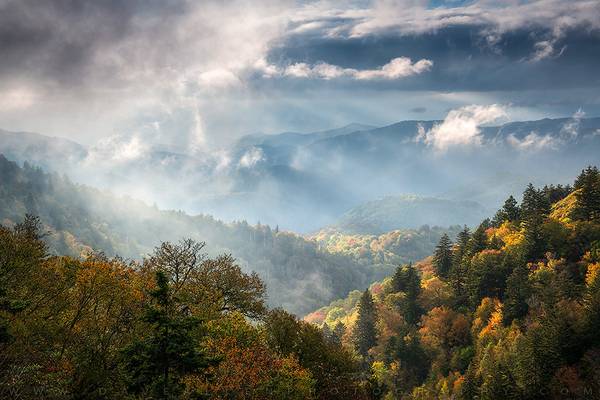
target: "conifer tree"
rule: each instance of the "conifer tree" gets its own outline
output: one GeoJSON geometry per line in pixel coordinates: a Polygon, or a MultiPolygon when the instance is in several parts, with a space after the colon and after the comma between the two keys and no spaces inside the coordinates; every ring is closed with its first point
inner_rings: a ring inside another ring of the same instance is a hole
{"type": "Polygon", "coordinates": [[[447,278],[449,273],[452,266],[452,243],[448,235],[445,232],[441,237],[439,242],[436,248],[433,260],[433,264],[435,268],[437,275],[442,278],[447,278]]]}
{"type": "Polygon", "coordinates": [[[575,183],[575,188],[579,190],[577,193],[577,200],[578,206],[576,212],[577,218],[584,220],[596,220],[600,219],[600,173],[597,167],[589,166],[579,175],[575,183]]]}
{"type": "Polygon", "coordinates": [[[417,301],[419,295],[421,291],[421,279],[419,273],[411,263],[397,268],[392,280],[392,288],[394,292],[404,292],[405,296],[400,305],[400,310],[406,322],[410,324],[416,324],[418,321],[422,311],[417,301]]]}
{"type": "Polygon", "coordinates": [[[510,325],[513,320],[523,318],[527,313],[529,308],[527,301],[530,294],[530,286],[528,280],[528,268],[523,264],[519,264],[515,268],[507,280],[507,285],[504,298],[503,315],[503,321],[505,325],[510,325]]]}
{"type": "Polygon", "coordinates": [[[469,241],[468,247],[468,253],[471,257],[476,254],[486,249],[487,245],[487,241],[486,226],[482,223],[474,232],[469,241]]]}
{"type": "Polygon", "coordinates": [[[201,323],[197,317],[191,316],[179,310],[171,289],[167,275],[162,271],[157,271],[156,276],[156,289],[151,292],[152,304],[147,310],[142,321],[148,323],[151,331],[147,337],[139,339],[125,349],[124,354],[126,369],[129,376],[129,389],[132,393],[157,399],[172,399],[179,398],[185,388],[182,379],[186,373],[199,372],[209,366],[210,360],[199,350],[193,333],[197,330],[201,323]]]}
{"type": "Polygon", "coordinates": [[[550,205],[542,192],[534,188],[531,182],[524,192],[521,208],[521,217],[522,225],[525,231],[525,251],[527,260],[533,261],[542,257],[544,254],[546,247],[545,239],[543,235],[542,225],[550,209],[550,205]]]}
{"type": "Polygon", "coordinates": [[[355,347],[358,353],[365,358],[367,358],[369,350],[377,344],[376,319],[377,318],[376,314],[375,305],[370,291],[367,289],[362,295],[359,302],[358,311],[358,319],[355,326],[354,333],[354,341],[355,347]]]}
{"type": "Polygon", "coordinates": [[[467,256],[471,234],[467,226],[464,226],[464,229],[458,234],[456,243],[453,252],[453,258],[452,265],[449,276],[449,280],[455,294],[458,303],[463,305],[466,301],[465,280],[469,262],[467,256]]]}
{"type": "Polygon", "coordinates": [[[494,218],[494,225],[499,226],[505,221],[513,222],[518,220],[520,212],[519,208],[518,203],[514,197],[511,194],[505,202],[503,206],[496,214],[494,218]]]}

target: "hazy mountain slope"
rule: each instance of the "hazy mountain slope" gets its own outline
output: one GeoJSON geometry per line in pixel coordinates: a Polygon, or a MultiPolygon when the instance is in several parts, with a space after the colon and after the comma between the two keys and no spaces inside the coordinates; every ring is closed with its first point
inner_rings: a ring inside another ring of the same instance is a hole
{"type": "MultiPolygon", "coordinates": [[[[94,186],[133,196],[166,208],[184,209],[191,213],[208,213],[224,220],[243,219],[261,222],[300,232],[311,232],[335,222],[345,212],[364,203],[385,196],[412,193],[428,197],[476,201],[488,208],[497,208],[509,193],[518,196],[529,180],[538,185],[554,182],[565,183],[587,165],[600,163],[600,118],[573,117],[508,123],[504,125],[478,128],[480,145],[459,145],[442,149],[435,148],[424,139],[433,128],[449,121],[405,121],[379,128],[373,128],[354,124],[340,129],[306,134],[256,135],[244,138],[230,148],[206,152],[155,147],[129,138],[113,138],[84,150],[85,158],[80,156],[82,150],[62,150],[48,145],[49,137],[37,140],[49,155],[39,163],[61,173],[66,173],[76,182],[94,182],[94,186]]],[[[22,162],[29,159],[29,150],[12,146],[9,151],[13,158],[22,162]]],[[[0,138],[0,152],[7,147],[0,138]]]]}
{"type": "Polygon", "coordinates": [[[247,270],[255,270],[267,284],[270,305],[282,307],[299,314],[327,303],[334,298],[345,296],[350,290],[364,286],[389,273],[391,269],[384,265],[376,266],[361,264],[341,254],[333,254],[319,249],[316,243],[290,233],[274,231],[269,226],[251,226],[244,222],[227,224],[204,215],[192,216],[176,211],[163,211],[128,198],[118,198],[106,193],[86,186],[74,184],[54,174],[46,174],[40,169],[27,166],[22,168],[0,155],[0,223],[10,225],[21,220],[26,213],[38,215],[50,233],[48,240],[55,252],[62,254],[79,254],[93,249],[103,251],[108,255],[118,254],[127,257],[138,258],[149,252],[163,240],[175,241],[187,237],[206,241],[209,254],[224,252],[232,253],[247,270]]]}
{"type": "Polygon", "coordinates": [[[359,205],[344,214],[333,226],[343,232],[362,234],[379,234],[389,231],[406,228],[417,228],[425,225],[445,227],[459,224],[473,225],[478,223],[492,212],[475,201],[456,201],[444,199],[411,195],[389,196],[359,205]]]}

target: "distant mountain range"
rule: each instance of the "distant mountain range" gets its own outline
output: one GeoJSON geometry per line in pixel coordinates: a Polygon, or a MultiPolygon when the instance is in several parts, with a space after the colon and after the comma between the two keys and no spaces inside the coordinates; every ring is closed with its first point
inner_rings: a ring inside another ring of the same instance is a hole
{"type": "Polygon", "coordinates": [[[476,128],[480,145],[455,147],[438,152],[423,136],[444,121],[405,121],[383,127],[352,124],[338,129],[309,133],[287,132],[275,135],[250,135],[242,138],[228,149],[206,152],[189,152],[137,142],[127,137],[116,137],[89,148],[70,141],[38,135],[0,131],[0,152],[17,161],[27,161],[70,176],[74,180],[153,202],[164,208],[183,209],[193,213],[207,213],[226,220],[244,219],[266,223],[301,232],[309,232],[334,223],[348,210],[381,197],[412,193],[422,196],[459,201],[466,200],[478,202],[486,210],[493,210],[510,194],[519,195],[530,180],[539,186],[549,182],[566,182],[587,164],[600,164],[600,118],[563,118],[508,123],[498,126],[476,128]]]}

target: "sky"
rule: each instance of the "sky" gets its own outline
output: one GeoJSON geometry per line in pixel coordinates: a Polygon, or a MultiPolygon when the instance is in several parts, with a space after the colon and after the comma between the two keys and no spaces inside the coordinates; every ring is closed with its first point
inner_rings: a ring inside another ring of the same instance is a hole
{"type": "Polygon", "coordinates": [[[596,0],[477,1],[365,0],[308,1],[266,0],[197,1],[173,0],[0,0],[0,129],[28,131],[63,137],[88,145],[110,142],[132,144],[114,139],[123,137],[153,145],[166,145],[192,152],[225,147],[246,133],[306,132],[337,127],[355,122],[380,126],[407,119],[442,119],[465,107],[502,105],[502,120],[524,120],[575,115],[600,116],[600,2],[596,0]]]}

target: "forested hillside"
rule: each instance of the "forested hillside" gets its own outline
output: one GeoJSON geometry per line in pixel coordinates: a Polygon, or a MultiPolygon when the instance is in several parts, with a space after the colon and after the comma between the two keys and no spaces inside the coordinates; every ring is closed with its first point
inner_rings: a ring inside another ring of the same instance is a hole
{"type": "Polygon", "coordinates": [[[379,235],[390,231],[402,229],[417,229],[425,225],[441,227],[446,227],[454,225],[475,225],[489,214],[482,205],[474,201],[456,201],[432,197],[426,197],[410,195],[402,196],[388,196],[362,204],[346,212],[332,227],[346,233],[379,235]]]}
{"type": "Polygon", "coordinates": [[[11,229],[0,225],[0,399],[73,399],[286,399],[290,400],[368,398],[368,382],[360,378],[358,365],[350,353],[338,344],[328,341],[317,327],[300,321],[283,310],[269,311],[265,305],[265,286],[256,274],[245,274],[230,256],[206,257],[202,243],[186,240],[176,243],[163,243],[141,262],[127,262],[121,259],[95,255],[83,259],[50,255],[47,250],[39,220],[29,216],[11,229]]]}
{"type": "Polygon", "coordinates": [[[597,168],[590,167],[580,173],[573,186],[547,186],[539,190],[529,184],[520,205],[511,195],[492,220],[486,219],[473,232],[464,227],[454,240],[447,235],[441,236],[433,256],[421,262],[398,267],[394,274],[364,291],[353,291],[347,298],[336,301],[306,316],[305,320],[323,327],[325,335],[354,353],[380,394],[375,398],[392,399],[529,399],[598,398],[600,386],[600,174],[597,168]]]}
{"type": "Polygon", "coordinates": [[[325,228],[310,237],[330,253],[349,255],[363,265],[383,264],[392,266],[419,260],[431,254],[442,235],[446,234],[453,238],[462,229],[458,225],[445,228],[437,227],[430,227],[425,225],[417,229],[409,229],[395,230],[378,235],[358,234],[350,234],[342,232],[334,228],[325,228]]]}
{"type": "Polygon", "coordinates": [[[256,271],[266,283],[269,304],[300,314],[305,313],[336,298],[344,296],[351,290],[368,284],[390,273],[391,266],[359,263],[342,254],[333,254],[320,249],[317,244],[292,233],[282,232],[265,225],[252,226],[244,221],[227,224],[205,215],[191,216],[179,211],[163,211],[128,198],[117,198],[109,193],[72,183],[66,178],[47,173],[26,163],[22,168],[0,155],[0,223],[11,227],[27,214],[39,216],[45,230],[50,231],[46,239],[50,245],[50,251],[56,254],[77,256],[94,251],[102,251],[107,255],[138,259],[152,251],[163,240],[175,241],[188,237],[207,243],[206,251],[212,255],[224,252],[233,254],[246,271],[256,271]]]}

